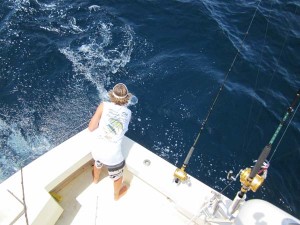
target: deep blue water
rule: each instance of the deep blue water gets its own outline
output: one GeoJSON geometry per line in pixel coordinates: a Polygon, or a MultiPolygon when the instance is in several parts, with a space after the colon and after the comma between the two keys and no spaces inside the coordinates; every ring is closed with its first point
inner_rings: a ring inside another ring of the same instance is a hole
{"type": "MultiPolygon", "coordinates": [[[[262,149],[270,140],[300,86],[300,44],[299,1],[262,1],[258,7],[259,1],[199,1],[195,0],[167,1],[88,1],[68,0],[62,1],[0,0],[0,182],[28,163],[86,127],[97,105],[116,82],[124,82],[139,99],[139,104],[132,106],[133,116],[127,136],[141,144],[178,167],[182,164],[187,153],[192,145],[213,101],[214,100],[239,48],[240,52],[237,58],[206,124],[187,168],[188,173],[221,192],[227,185],[226,174],[228,170],[238,171],[252,165],[262,149]],[[250,24],[251,28],[242,46],[240,45],[250,24]],[[251,18],[259,7],[252,23],[251,18]]],[[[270,168],[264,185],[255,193],[248,193],[248,198],[264,198],[300,219],[300,198],[299,194],[300,178],[300,111],[296,113],[281,141],[285,126],[274,143],[270,168]]],[[[238,180],[223,192],[231,199],[240,188],[238,180]]]]}

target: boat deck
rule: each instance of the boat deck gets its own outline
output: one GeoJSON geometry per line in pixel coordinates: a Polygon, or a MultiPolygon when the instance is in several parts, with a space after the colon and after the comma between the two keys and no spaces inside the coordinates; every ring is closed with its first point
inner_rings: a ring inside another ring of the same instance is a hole
{"type": "MultiPolygon", "coordinates": [[[[129,185],[128,193],[116,202],[113,197],[113,182],[107,175],[107,171],[104,170],[99,184],[92,184],[92,156],[87,146],[89,142],[89,132],[84,130],[43,155],[25,167],[6,180],[0,184],[0,225],[22,225],[26,224],[35,225],[79,225],[86,224],[90,225],[151,224],[193,225],[195,220],[198,225],[219,225],[232,224],[233,220],[228,220],[228,209],[231,205],[232,201],[198,180],[189,175],[188,181],[178,185],[174,181],[174,172],[176,167],[161,158],[137,143],[128,138],[124,139],[122,148],[126,161],[126,169],[124,173],[125,182],[129,185]]],[[[270,204],[261,200],[249,200],[241,208],[235,224],[264,224],[281,225],[291,221],[295,224],[300,224],[299,220],[270,204]]]]}
{"type": "MultiPolygon", "coordinates": [[[[30,225],[38,225],[43,224],[47,225],[102,224],[106,225],[123,224],[171,224],[175,225],[190,224],[190,219],[199,214],[201,208],[211,200],[216,194],[222,198],[222,202],[225,208],[230,204],[231,200],[217,193],[210,187],[190,176],[187,183],[177,185],[173,180],[176,167],[161,158],[137,143],[128,138],[123,139],[122,148],[127,167],[124,174],[125,182],[130,186],[128,192],[120,200],[115,201],[113,197],[113,181],[107,176],[107,172],[103,171],[103,176],[98,184],[92,184],[92,157],[86,143],[89,143],[90,133],[84,130],[43,155],[25,167],[23,171],[24,187],[22,187],[20,170],[0,185],[0,197],[7,200],[0,202],[0,224],[25,224],[26,215],[30,225]],[[26,213],[22,201],[26,195],[26,213]],[[54,198],[60,200],[61,195],[61,201],[57,202],[54,198]]],[[[198,224],[205,224],[203,217],[195,218],[198,224]]]]}
{"type": "Polygon", "coordinates": [[[165,224],[180,225],[189,223],[189,219],[179,212],[174,205],[167,197],[148,185],[137,177],[132,175],[128,170],[125,170],[124,177],[125,182],[128,184],[129,188],[127,192],[122,198],[117,201],[113,200],[113,181],[107,175],[107,171],[102,172],[103,176],[98,184],[92,184],[92,167],[88,166],[83,172],[56,193],[63,197],[60,203],[64,210],[56,225],[108,224],[112,225],[127,224],[165,224]]]}

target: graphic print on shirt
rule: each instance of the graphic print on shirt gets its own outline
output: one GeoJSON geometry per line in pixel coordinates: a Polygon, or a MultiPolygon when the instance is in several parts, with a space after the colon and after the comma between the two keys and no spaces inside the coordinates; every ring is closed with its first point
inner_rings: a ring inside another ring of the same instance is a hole
{"type": "Polygon", "coordinates": [[[108,114],[108,119],[104,127],[105,137],[110,140],[112,140],[118,138],[123,132],[125,128],[124,129],[124,124],[126,124],[126,120],[128,119],[128,114],[125,112],[119,113],[111,109],[109,109],[108,114]]]}

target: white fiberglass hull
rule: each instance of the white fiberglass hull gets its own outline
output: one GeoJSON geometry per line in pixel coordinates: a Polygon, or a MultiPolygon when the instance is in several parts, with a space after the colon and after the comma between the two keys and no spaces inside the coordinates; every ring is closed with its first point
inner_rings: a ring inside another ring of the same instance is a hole
{"type": "MultiPolygon", "coordinates": [[[[218,194],[218,208],[211,207],[199,212],[205,206],[209,206],[209,201],[214,195],[215,191],[206,185],[190,176],[190,185],[184,184],[177,185],[173,180],[173,174],[176,168],[172,165],[135,142],[126,137],[123,143],[123,150],[126,157],[126,169],[124,178],[130,187],[126,195],[118,201],[113,201],[113,185],[111,180],[105,175],[97,185],[92,183],[91,167],[92,159],[88,146],[89,140],[89,130],[84,130],[31,163],[23,169],[23,175],[25,199],[29,224],[39,225],[56,224],[99,224],[110,225],[123,223],[128,224],[190,224],[196,223],[201,224],[234,224],[233,219],[221,217],[227,214],[227,209],[232,201],[223,195],[218,194]],[[57,202],[49,192],[62,198],[61,202],[57,202]],[[214,213],[215,208],[218,212],[214,213]]],[[[26,218],[24,213],[21,175],[19,171],[0,185],[0,224],[26,224],[26,218]]],[[[276,224],[268,222],[264,224],[276,224]]],[[[295,218],[291,217],[297,222],[295,218]]]]}

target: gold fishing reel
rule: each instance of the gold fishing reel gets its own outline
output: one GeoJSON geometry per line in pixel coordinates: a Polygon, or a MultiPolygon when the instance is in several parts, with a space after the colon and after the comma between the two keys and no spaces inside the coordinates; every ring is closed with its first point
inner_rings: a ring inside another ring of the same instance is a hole
{"type": "Polygon", "coordinates": [[[240,175],[240,182],[245,186],[249,188],[254,192],[262,185],[265,179],[265,178],[257,174],[256,175],[253,179],[249,179],[249,176],[251,172],[251,168],[247,168],[243,170],[240,175]]]}
{"type": "Polygon", "coordinates": [[[175,183],[183,182],[183,183],[187,181],[188,179],[187,173],[185,171],[186,165],[184,165],[180,168],[181,169],[177,168],[174,173],[175,183]]]}

